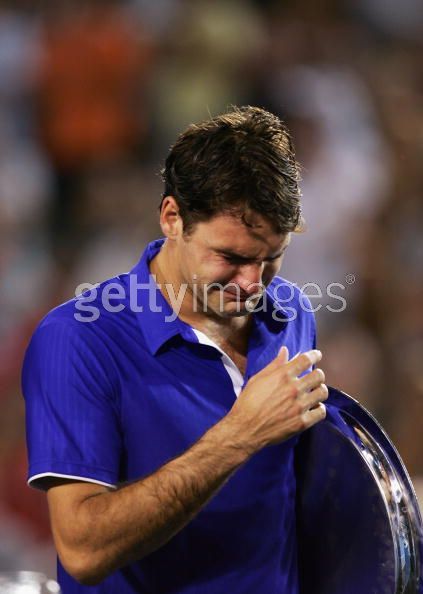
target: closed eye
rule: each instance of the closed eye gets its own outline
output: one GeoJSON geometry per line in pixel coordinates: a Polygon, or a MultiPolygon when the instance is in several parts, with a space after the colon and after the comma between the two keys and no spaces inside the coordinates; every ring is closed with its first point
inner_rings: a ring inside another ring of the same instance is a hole
{"type": "Polygon", "coordinates": [[[277,255],[277,256],[270,258],[265,259],[264,261],[267,262],[272,262],[278,260],[283,255],[285,250],[282,253],[277,255]]]}
{"type": "Polygon", "coordinates": [[[239,257],[226,255],[223,255],[224,260],[232,264],[242,265],[243,264],[247,264],[251,262],[250,260],[239,257]]]}
{"type": "MultiPolygon", "coordinates": [[[[236,265],[240,265],[253,263],[257,262],[258,263],[260,263],[255,260],[249,260],[251,259],[243,258],[238,256],[226,255],[223,254],[223,259],[229,263],[236,265]]],[[[272,262],[276,261],[281,258],[285,250],[283,252],[273,257],[266,258],[262,261],[264,262],[272,262]]]]}

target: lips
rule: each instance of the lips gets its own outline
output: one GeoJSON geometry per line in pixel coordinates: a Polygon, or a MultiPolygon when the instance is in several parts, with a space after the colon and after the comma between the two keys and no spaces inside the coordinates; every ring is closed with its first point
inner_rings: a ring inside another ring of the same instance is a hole
{"type": "Polygon", "coordinates": [[[228,294],[232,296],[241,300],[246,300],[248,297],[248,295],[244,293],[228,289],[224,289],[224,293],[228,294]]]}
{"type": "Polygon", "coordinates": [[[235,291],[225,289],[223,292],[228,295],[229,295],[234,299],[240,302],[244,302],[250,299],[256,295],[256,294],[249,295],[245,293],[239,293],[235,291]]]}

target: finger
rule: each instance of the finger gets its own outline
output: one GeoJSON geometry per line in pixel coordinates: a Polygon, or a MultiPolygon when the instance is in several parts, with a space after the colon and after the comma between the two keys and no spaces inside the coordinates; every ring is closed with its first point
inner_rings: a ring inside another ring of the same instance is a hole
{"type": "Polygon", "coordinates": [[[299,375],[303,372],[307,370],[310,366],[314,365],[321,360],[322,356],[321,351],[317,350],[311,350],[304,353],[300,354],[291,360],[287,365],[287,369],[290,374],[294,377],[299,375]]]}
{"type": "Polygon", "coordinates": [[[277,356],[266,366],[266,371],[272,372],[280,369],[281,365],[283,365],[287,363],[289,359],[289,352],[288,348],[284,344],[280,349],[277,356]]]}
{"type": "Polygon", "coordinates": [[[304,429],[307,429],[318,423],[326,418],[326,406],[322,403],[318,403],[318,406],[310,410],[306,411],[303,415],[304,429]]]}
{"type": "Polygon", "coordinates": [[[322,369],[317,368],[298,379],[297,386],[301,393],[313,389],[317,387],[321,384],[325,382],[325,375],[322,369]]]}
{"type": "Polygon", "coordinates": [[[321,384],[313,390],[302,395],[300,399],[301,404],[303,405],[305,410],[309,410],[326,400],[327,400],[328,396],[328,389],[326,384],[321,384]]]}
{"type": "Polygon", "coordinates": [[[279,351],[277,358],[279,363],[283,364],[288,362],[289,358],[289,352],[288,347],[284,346],[283,345],[279,351]]]}

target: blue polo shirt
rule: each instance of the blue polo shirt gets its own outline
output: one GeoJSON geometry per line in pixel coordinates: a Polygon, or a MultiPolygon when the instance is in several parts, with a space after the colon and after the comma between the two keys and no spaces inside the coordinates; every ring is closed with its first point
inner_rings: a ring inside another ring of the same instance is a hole
{"type": "MultiPolygon", "coordinates": [[[[163,242],[162,238],[149,244],[140,261],[131,271],[99,284],[92,290],[55,308],[39,324],[27,349],[23,370],[23,391],[26,401],[27,438],[29,455],[29,485],[44,489],[46,476],[70,477],[115,487],[151,474],[172,458],[181,454],[227,414],[236,399],[234,384],[222,360],[222,353],[211,345],[201,344],[194,330],[176,316],[149,275],[149,262],[159,251],[163,242]]],[[[222,594],[228,592],[239,594],[297,594],[295,514],[295,479],[293,467],[293,453],[297,437],[280,444],[264,448],[239,469],[201,512],[167,544],[145,558],[114,573],[97,586],[85,587],[72,580],[58,561],[58,577],[64,594],[84,593],[125,594],[222,594]]],[[[314,348],[315,324],[308,300],[294,285],[276,276],[253,315],[253,328],[249,342],[245,382],[273,359],[282,345],[286,345],[291,355],[314,348]]]]}

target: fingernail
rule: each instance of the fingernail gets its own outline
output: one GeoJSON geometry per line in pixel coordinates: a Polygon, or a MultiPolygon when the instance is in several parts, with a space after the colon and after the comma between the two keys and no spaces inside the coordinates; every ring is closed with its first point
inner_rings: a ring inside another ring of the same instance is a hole
{"type": "Polygon", "coordinates": [[[317,350],[312,350],[307,352],[307,354],[310,360],[313,365],[319,361],[322,357],[322,355],[321,351],[316,349],[317,350]]]}

